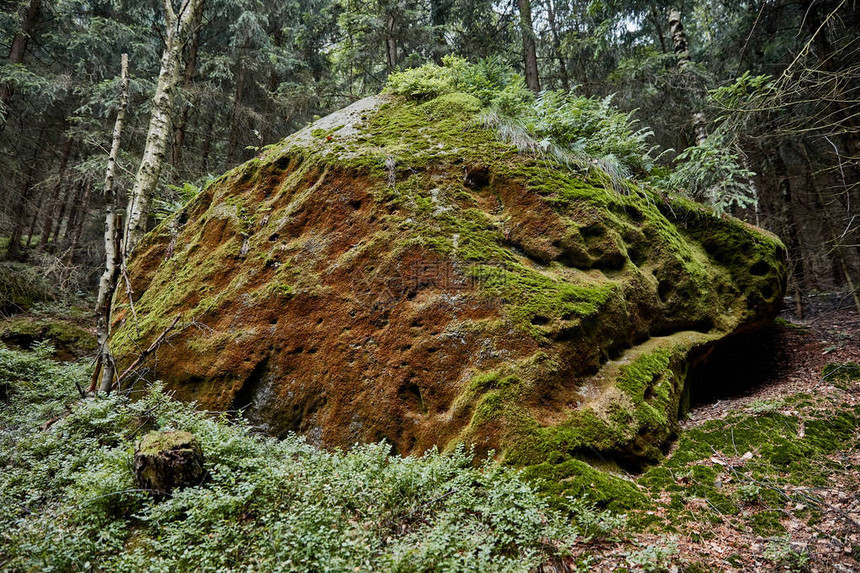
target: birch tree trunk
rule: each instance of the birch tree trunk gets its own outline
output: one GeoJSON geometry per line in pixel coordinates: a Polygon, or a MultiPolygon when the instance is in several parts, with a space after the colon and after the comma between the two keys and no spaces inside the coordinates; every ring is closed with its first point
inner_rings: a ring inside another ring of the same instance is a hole
{"type": "Polygon", "coordinates": [[[675,8],[670,8],[668,14],[670,33],[673,45],[673,50],[679,59],[678,64],[679,68],[683,68],[690,62],[689,50],[687,38],[681,20],[681,15],[679,10],[675,8]]]}
{"type": "MultiPolygon", "coordinates": [[[[675,8],[670,8],[668,14],[669,25],[670,33],[673,45],[673,50],[678,59],[678,68],[685,78],[692,83],[692,76],[686,68],[691,63],[688,40],[681,19],[681,15],[679,10],[675,8]],[[684,74],[685,70],[689,73],[684,74]]],[[[699,146],[706,140],[708,135],[707,124],[707,119],[704,113],[700,111],[692,113],[691,122],[693,128],[695,145],[699,146]]],[[[696,91],[704,91],[694,85],[693,88],[696,91]]]]}
{"type": "Polygon", "coordinates": [[[161,66],[157,87],[152,106],[152,113],[143,156],[129,198],[122,251],[124,261],[146,232],[146,225],[151,203],[165,159],[166,149],[172,135],[171,112],[175,91],[179,80],[180,62],[185,39],[193,27],[198,13],[202,9],[203,0],[183,0],[178,14],[174,11],[171,0],[164,0],[164,7],[166,24],[165,45],[161,61],[161,66]]]}
{"type": "Polygon", "coordinates": [[[120,147],[121,138],[129,97],[128,54],[122,54],[121,65],[121,88],[120,101],[113,132],[112,144],[108,160],[104,184],[105,206],[105,229],[104,233],[105,257],[105,268],[100,278],[98,294],[95,310],[97,319],[97,333],[99,352],[89,391],[94,392],[97,386],[106,393],[110,391],[114,377],[114,363],[109,346],[111,302],[121,263],[118,229],[118,221],[119,217],[116,206],[116,196],[114,185],[116,162],[120,147]]]}

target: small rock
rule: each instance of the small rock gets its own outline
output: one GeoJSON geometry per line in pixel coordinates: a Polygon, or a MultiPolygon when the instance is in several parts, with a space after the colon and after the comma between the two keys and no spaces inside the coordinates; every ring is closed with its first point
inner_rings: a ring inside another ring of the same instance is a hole
{"type": "Polygon", "coordinates": [[[204,475],[202,450],[195,436],[189,432],[179,431],[151,432],[136,443],[133,466],[137,488],[151,491],[155,497],[160,498],[179,488],[197,485],[203,481],[204,475]]]}

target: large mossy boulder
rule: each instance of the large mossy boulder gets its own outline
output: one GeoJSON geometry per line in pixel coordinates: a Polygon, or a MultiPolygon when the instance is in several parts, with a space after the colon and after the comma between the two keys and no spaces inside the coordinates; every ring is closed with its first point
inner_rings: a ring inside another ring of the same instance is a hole
{"type": "Polygon", "coordinates": [[[121,368],[127,365],[181,313],[185,329],[175,330],[145,375],[163,380],[176,396],[218,411],[244,409],[247,418],[275,436],[297,431],[313,442],[336,447],[386,438],[403,454],[467,442],[481,451],[494,449],[511,463],[530,465],[574,455],[644,460],[656,457],[673,432],[683,402],[690,365],[723,338],[757,328],[773,319],[784,293],[784,247],[773,235],[679,197],[666,196],[634,182],[613,185],[603,176],[577,173],[546,158],[522,153],[475,119],[482,109],[478,99],[460,92],[420,102],[387,95],[364,99],[304,129],[216,180],[182,211],[149,234],[136,250],[129,267],[137,320],[121,298],[115,313],[114,349],[121,368]]]}

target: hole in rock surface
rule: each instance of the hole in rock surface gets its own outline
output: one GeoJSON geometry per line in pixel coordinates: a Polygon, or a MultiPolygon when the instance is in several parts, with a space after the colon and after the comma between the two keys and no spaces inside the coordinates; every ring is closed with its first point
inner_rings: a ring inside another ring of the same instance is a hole
{"type": "Polygon", "coordinates": [[[267,372],[268,363],[268,359],[263,359],[256,365],[234,397],[231,410],[245,410],[252,409],[256,398],[260,391],[260,387],[267,372]]]}
{"type": "Polygon", "coordinates": [[[488,167],[483,165],[475,165],[464,168],[464,184],[468,187],[474,189],[481,189],[489,185],[490,181],[490,171],[488,167]]]}
{"type": "Polygon", "coordinates": [[[750,269],[750,273],[756,276],[762,276],[767,275],[771,268],[769,264],[765,261],[757,261],[750,269]]]}
{"type": "Polygon", "coordinates": [[[718,343],[706,358],[692,368],[687,381],[690,394],[690,408],[729,398],[752,394],[757,388],[779,376],[784,369],[787,357],[778,328],[772,325],[751,333],[738,335],[730,337],[718,343]]]}

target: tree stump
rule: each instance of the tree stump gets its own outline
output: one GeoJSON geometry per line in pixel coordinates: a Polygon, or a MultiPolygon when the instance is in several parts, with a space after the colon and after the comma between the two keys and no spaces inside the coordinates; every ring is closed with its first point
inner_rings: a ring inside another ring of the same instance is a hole
{"type": "Polygon", "coordinates": [[[176,489],[200,484],[204,477],[202,450],[195,436],[188,432],[178,431],[150,432],[136,443],[133,466],[137,487],[148,490],[157,498],[163,498],[176,489]]]}

